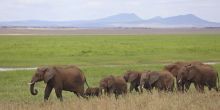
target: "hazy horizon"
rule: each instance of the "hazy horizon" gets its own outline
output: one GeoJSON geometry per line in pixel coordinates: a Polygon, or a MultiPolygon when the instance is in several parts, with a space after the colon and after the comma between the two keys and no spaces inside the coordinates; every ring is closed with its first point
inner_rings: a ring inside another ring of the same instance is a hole
{"type": "Polygon", "coordinates": [[[6,1],[1,1],[0,8],[0,21],[29,20],[39,20],[56,21],[79,20],[86,20],[97,19],[114,15],[122,13],[133,13],[143,19],[148,19],[156,16],[167,17],[179,15],[192,14],[206,20],[214,22],[220,22],[220,15],[218,14],[220,10],[220,0],[154,0],[156,1],[144,0],[135,1],[131,0],[123,0],[119,1],[113,0],[8,0],[6,1]]]}

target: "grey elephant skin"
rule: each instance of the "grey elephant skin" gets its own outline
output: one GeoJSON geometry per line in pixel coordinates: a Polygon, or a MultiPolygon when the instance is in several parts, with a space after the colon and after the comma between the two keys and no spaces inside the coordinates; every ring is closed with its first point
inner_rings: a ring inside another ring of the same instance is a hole
{"type": "Polygon", "coordinates": [[[98,87],[90,87],[86,89],[85,94],[87,96],[98,96],[96,97],[100,96],[100,88],[98,87]]]}
{"type": "Polygon", "coordinates": [[[140,88],[141,92],[143,92],[143,88],[144,88],[149,91],[151,92],[152,89],[155,88],[159,90],[160,91],[173,91],[174,87],[174,83],[175,79],[171,73],[167,71],[159,71],[161,72],[155,71],[147,71],[149,72],[142,73],[140,83],[140,88]]]}
{"type": "MultiPolygon", "coordinates": [[[[164,65],[164,70],[171,72],[172,75],[177,79],[178,72],[179,72],[182,67],[189,65],[206,65],[199,61],[187,61],[189,62],[185,61],[179,61],[165,66],[164,65]]],[[[183,88],[185,88],[184,91],[187,91],[189,88],[191,84],[192,83],[186,83],[182,86],[185,86],[183,88]]],[[[182,87],[177,83],[177,80],[176,82],[178,92],[179,91],[183,90],[182,89],[182,87]]]]}
{"type": "Polygon", "coordinates": [[[114,93],[116,98],[120,95],[123,95],[127,93],[127,84],[123,77],[119,76],[116,77],[111,75],[106,77],[101,80],[100,81],[100,91],[102,92],[103,89],[104,91],[104,93],[108,95],[112,94],[113,93],[114,93]]]}
{"type": "Polygon", "coordinates": [[[130,83],[130,89],[129,89],[131,93],[135,88],[136,93],[137,92],[139,92],[140,81],[141,77],[141,72],[137,71],[126,71],[124,74],[123,79],[124,77],[125,81],[130,83]]]}
{"type": "Polygon", "coordinates": [[[83,73],[78,67],[74,66],[59,67],[55,66],[50,66],[52,67],[43,67],[37,68],[37,69],[31,80],[30,87],[30,91],[32,95],[37,95],[38,92],[37,91],[34,87],[35,83],[39,82],[40,81],[44,81],[46,84],[46,86],[44,94],[44,98],[45,102],[49,97],[52,90],[53,89],[55,89],[56,96],[61,100],[59,101],[63,101],[62,92],[62,90],[73,92],[79,97],[80,96],[86,98],[86,96],[84,96],[84,83],[86,83],[88,87],[88,85],[86,79],[83,73]]]}
{"type": "Polygon", "coordinates": [[[216,91],[218,91],[218,87],[217,86],[219,83],[219,79],[217,71],[211,66],[209,65],[188,65],[183,67],[182,67],[178,73],[177,79],[178,85],[181,85],[182,89],[183,92],[184,90],[184,84],[190,83],[194,83],[197,91],[202,92],[204,92],[204,86],[207,86],[209,89],[210,91],[213,87],[216,91]]]}

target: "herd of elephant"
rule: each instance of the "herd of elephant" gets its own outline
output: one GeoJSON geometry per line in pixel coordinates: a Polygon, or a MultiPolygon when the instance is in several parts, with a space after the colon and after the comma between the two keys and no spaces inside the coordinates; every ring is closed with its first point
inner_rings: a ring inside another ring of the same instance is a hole
{"type": "Polygon", "coordinates": [[[167,65],[165,65],[162,71],[142,71],[144,72],[136,71],[127,71],[121,76],[115,76],[111,75],[107,76],[100,80],[99,87],[89,87],[88,82],[87,84],[86,78],[81,69],[75,66],[57,67],[58,66],[44,67],[37,68],[37,69],[31,80],[30,85],[30,91],[32,95],[37,95],[38,91],[34,87],[35,83],[40,81],[44,81],[46,83],[46,87],[44,93],[44,100],[47,101],[53,88],[55,91],[57,98],[63,101],[62,90],[69,91],[75,93],[79,97],[87,98],[90,96],[99,96],[103,94],[108,95],[114,94],[116,98],[120,95],[124,95],[127,94],[127,83],[130,83],[129,91],[131,92],[134,90],[137,92],[142,93],[145,88],[150,94],[155,87],[158,91],[173,92],[176,84],[177,91],[186,92],[189,88],[191,83],[193,83],[197,91],[204,92],[204,87],[207,86],[209,90],[214,89],[218,91],[219,80],[218,73],[212,66],[198,61],[193,61],[189,62],[177,62],[167,65]],[[85,91],[84,86],[85,82],[88,87],[85,91]]]}

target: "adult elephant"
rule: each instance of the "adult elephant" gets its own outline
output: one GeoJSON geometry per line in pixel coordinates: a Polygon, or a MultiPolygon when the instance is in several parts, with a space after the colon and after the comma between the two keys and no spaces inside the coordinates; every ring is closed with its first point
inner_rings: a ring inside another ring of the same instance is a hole
{"type": "Polygon", "coordinates": [[[135,71],[128,71],[124,74],[123,79],[124,77],[125,81],[130,83],[130,92],[134,91],[133,90],[134,88],[136,92],[139,92],[139,88],[138,88],[140,85],[141,72],[135,71]]]}
{"type": "MultiPolygon", "coordinates": [[[[206,65],[199,61],[191,61],[187,62],[179,61],[174,63],[173,63],[165,66],[164,69],[165,70],[171,72],[171,73],[177,80],[177,76],[180,69],[185,66],[190,65],[206,65]]],[[[183,88],[185,88],[184,91],[187,91],[189,88],[191,83],[185,83],[183,88]]],[[[176,81],[177,88],[179,91],[183,89],[181,87],[176,81]]]]}
{"type": "Polygon", "coordinates": [[[127,93],[127,84],[123,77],[119,76],[116,77],[111,75],[109,76],[108,76],[104,78],[100,81],[100,92],[101,90],[101,93],[104,88],[104,92],[109,95],[113,93],[114,93],[116,98],[120,95],[123,95],[127,93]]]}
{"type": "Polygon", "coordinates": [[[208,86],[208,87],[210,91],[213,87],[217,92],[218,90],[218,86],[217,86],[219,82],[218,72],[211,66],[207,65],[189,65],[182,67],[180,71],[178,73],[177,80],[178,84],[182,86],[182,91],[184,91],[184,85],[185,83],[189,83],[193,82],[195,84],[196,90],[200,92],[204,92],[204,86],[208,86]]]}
{"type": "Polygon", "coordinates": [[[161,91],[161,90],[168,91],[173,91],[174,87],[174,80],[175,80],[171,73],[167,71],[160,71],[162,72],[155,71],[147,71],[149,72],[142,73],[140,83],[140,88],[141,92],[143,92],[143,88],[145,88],[145,89],[150,91],[150,93],[152,89],[155,88],[161,91]]]}
{"type": "Polygon", "coordinates": [[[62,92],[62,90],[73,92],[79,97],[80,96],[86,98],[84,95],[84,83],[86,83],[88,87],[89,87],[85,77],[83,73],[79,68],[75,66],[60,67],[54,66],[50,66],[52,67],[43,67],[37,68],[37,69],[31,80],[30,85],[30,91],[32,95],[37,95],[38,91],[35,89],[34,88],[35,83],[39,82],[40,81],[44,81],[46,84],[46,86],[44,94],[44,100],[47,101],[53,88],[55,89],[55,92],[58,99],[60,99],[60,101],[63,101],[62,92]]]}

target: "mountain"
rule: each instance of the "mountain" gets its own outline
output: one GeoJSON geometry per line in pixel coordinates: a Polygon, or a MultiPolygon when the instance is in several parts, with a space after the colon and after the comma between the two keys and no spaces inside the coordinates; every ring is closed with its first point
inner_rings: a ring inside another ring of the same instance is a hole
{"type": "Polygon", "coordinates": [[[146,20],[141,24],[145,24],[149,26],[150,25],[156,25],[154,26],[158,25],[160,28],[161,26],[168,27],[220,27],[220,23],[210,22],[202,19],[196,16],[191,14],[186,14],[188,15],[183,15],[168,17],[167,18],[157,17],[147,20],[146,20]]]}
{"type": "Polygon", "coordinates": [[[137,15],[133,13],[127,14],[128,13],[124,13],[116,15],[115,15],[100,19],[96,20],[96,21],[100,22],[113,23],[123,23],[126,22],[124,23],[129,22],[142,21],[142,19],[137,16],[137,15]]]}
{"type": "Polygon", "coordinates": [[[0,22],[0,27],[7,26],[9,27],[14,26],[33,27],[70,27],[89,28],[108,27],[220,27],[220,23],[212,22],[204,20],[192,14],[174,16],[165,18],[163,18],[159,16],[149,19],[146,20],[142,19],[135,14],[133,13],[122,13],[117,15],[109,16],[104,18],[93,20],[86,20],[66,21],[50,21],[36,20],[16,21],[4,22],[0,22]]]}

